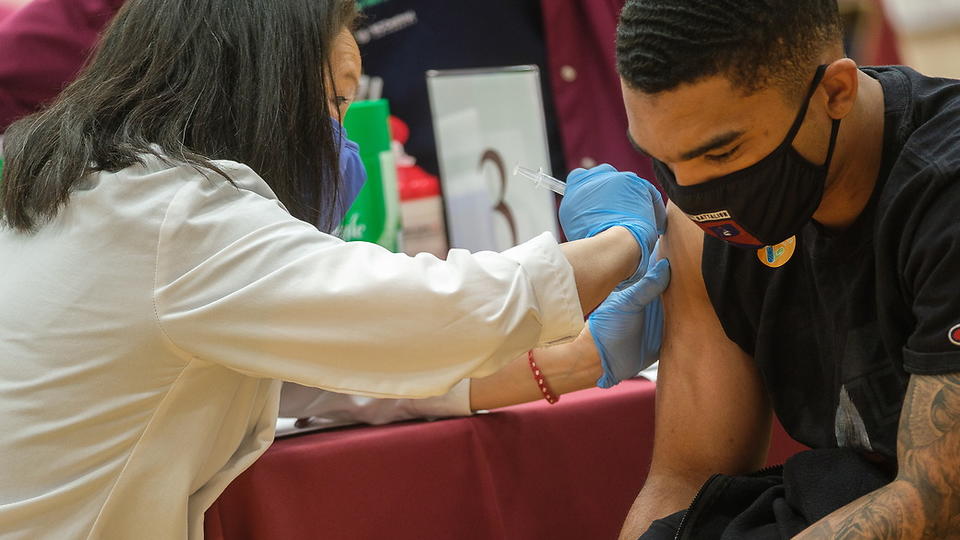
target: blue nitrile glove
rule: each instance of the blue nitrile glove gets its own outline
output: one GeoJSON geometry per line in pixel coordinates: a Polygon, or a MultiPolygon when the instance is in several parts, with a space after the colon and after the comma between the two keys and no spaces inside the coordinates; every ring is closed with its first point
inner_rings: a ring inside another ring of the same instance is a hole
{"type": "Polygon", "coordinates": [[[590,316],[588,322],[591,334],[600,356],[604,374],[597,380],[597,387],[609,388],[628,378],[635,376],[658,359],[663,333],[663,311],[660,296],[670,282],[670,267],[667,259],[662,259],[653,265],[642,279],[625,290],[612,293],[590,316]]]}
{"type": "Polygon", "coordinates": [[[614,226],[623,226],[631,232],[639,244],[642,256],[636,272],[632,277],[620,284],[617,290],[621,290],[637,282],[646,272],[650,259],[650,255],[659,234],[663,234],[666,223],[666,212],[661,195],[653,185],[630,172],[620,172],[607,163],[588,170],[576,169],[568,175],[565,194],[562,200],[559,211],[560,223],[568,240],[577,240],[594,236],[614,226]]]}

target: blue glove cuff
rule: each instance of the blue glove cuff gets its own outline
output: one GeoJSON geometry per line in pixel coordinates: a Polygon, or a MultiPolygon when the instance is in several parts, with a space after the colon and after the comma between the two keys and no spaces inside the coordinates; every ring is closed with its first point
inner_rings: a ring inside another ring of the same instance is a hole
{"type": "Polygon", "coordinates": [[[649,245],[651,241],[655,245],[658,237],[657,232],[651,227],[644,224],[632,223],[612,225],[624,227],[633,235],[637,242],[641,252],[641,256],[636,270],[633,275],[619,284],[614,290],[620,291],[636,283],[645,276],[649,267],[653,246],[649,245]]]}
{"type": "Polygon", "coordinates": [[[597,387],[605,389],[610,388],[621,382],[613,373],[613,368],[609,364],[607,350],[594,332],[594,321],[591,317],[587,322],[590,328],[593,340],[600,356],[603,373],[597,380],[597,387]]]}

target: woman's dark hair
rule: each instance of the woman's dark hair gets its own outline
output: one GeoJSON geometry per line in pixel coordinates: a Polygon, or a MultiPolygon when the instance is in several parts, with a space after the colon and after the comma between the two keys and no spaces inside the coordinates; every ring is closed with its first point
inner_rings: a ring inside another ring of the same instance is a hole
{"type": "Polygon", "coordinates": [[[775,84],[788,89],[800,99],[808,88],[820,55],[828,46],[841,43],[841,23],[836,0],[628,0],[622,11],[617,33],[617,65],[619,73],[629,87],[648,94],[656,94],[718,74],[724,75],[747,94],[775,84]]]}
{"type": "Polygon", "coordinates": [[[329,223],[340,182],[338,151],[327,106],[334,94],[330,50],[335,36],[355,22],[355,0],[129,0],[103,35],[99,48],[80,75],[48,108],[14,123],[6,133],[0,199],[3,222],[25,233],[55,216],[68,201],[72,187],[84,176],[95,171],[117,171],[140,162],[139,154],[154,154],[169,161],[186,163],[231,179],[210,160],[224,159],[245,163],[262,176],[293,215],[328,230],[336,224],[329,223]]]}

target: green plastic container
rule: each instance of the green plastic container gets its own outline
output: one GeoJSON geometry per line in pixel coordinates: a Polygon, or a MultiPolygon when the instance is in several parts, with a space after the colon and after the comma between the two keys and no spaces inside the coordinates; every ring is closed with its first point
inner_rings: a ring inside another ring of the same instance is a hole
{"type": "Polygon", "coordinates": [[[340,237],[347,241],[363,241],[376,243],[394,252],[401,252],[401,224],[396,165],[391,146],[391,138],[389,126],[389,105],[385,99],[373,101],[358,101],[351,105],[344,120],[344,124],[351,139],[358,144],[361,159],[366,169],[368,177],[356,200],[346,214],[339,230],[340,237]]]}

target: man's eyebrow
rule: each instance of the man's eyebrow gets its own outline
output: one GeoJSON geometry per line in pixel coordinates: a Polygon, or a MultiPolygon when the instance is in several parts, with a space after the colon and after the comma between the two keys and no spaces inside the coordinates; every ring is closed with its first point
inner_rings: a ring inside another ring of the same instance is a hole
{"type": "Polygon", "coordinates": [[[714,137],[705,143],[689,151],[680,154],[680,162],[692,160],[709,152],[726,146],[744,135],[745,131],[732,131],[714,137]]]}
{"type": "MultiPolygon", "coordinates": [[[[745,131],[733,131],[719,135],[699,146],[680,155],[678,161],[688,161],[701,156],[711,151],[728,145],[744,135],[745,131]]],[[[628,131],[627,137],[634,150],[647,157],[652,157],[649,153],[639,146],[628,131]]]]}

